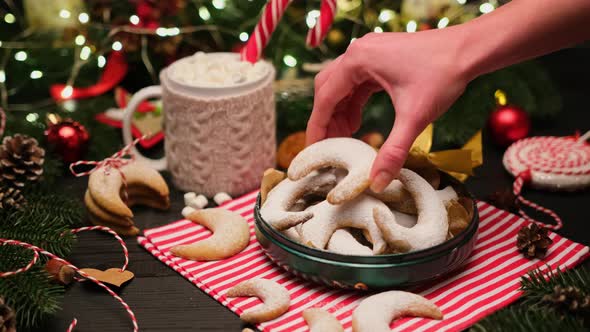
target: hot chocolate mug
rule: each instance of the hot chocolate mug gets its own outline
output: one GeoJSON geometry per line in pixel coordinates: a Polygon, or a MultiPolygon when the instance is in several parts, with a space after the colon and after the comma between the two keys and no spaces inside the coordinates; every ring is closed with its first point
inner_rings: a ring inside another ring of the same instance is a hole
{"type": "MultiPolygon", "coordinates": [[[[140,102],[149,98],[162,98],[164,116],[165,156],[160,159],[151,159],[144,156],[134,147],[133,151],[137,159],[158,170],[168,170],[176,187],[182,190],[201,193],[207,196],[212,196],[219,192],[226,192],[233,196],[245,193],[258,187],[264,170],[275,166],[276,140],[275,104],[272,84],[274,80],[275,70],[271,64],[263,63],[263,75],[253,80],[228,86],[195,86],[180,82],[170,75],[171,69],[183,63],[188,58],[182,58],[160,72],[160,85],[146,87],[137,92],[130,100],[123,116],[123,137],[126,145],[132,142],[131,127],[132,117],[140,102]]],[[[210,55],[225,57],[235,61],[239,55],[234,53],[211,53],[210,55]]]]}

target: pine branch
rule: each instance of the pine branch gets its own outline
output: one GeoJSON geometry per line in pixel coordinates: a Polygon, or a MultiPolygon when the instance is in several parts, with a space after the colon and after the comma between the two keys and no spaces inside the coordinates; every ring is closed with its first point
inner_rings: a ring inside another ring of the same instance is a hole
{"type": "Polygon", "coordinates": [[[531,332],[529,331],[542,332],[566,331],[570,332],[586,331],[581,322],[570,316],[563,317],[548,309],[544,310],[534,309],[521,304],[517,304],[497,312],[487,317],[471,327],[469,332],[503,332],[507,331],[514,332],[531,332]]]}
{"type": "Polygon", "coordinates": [[[531,271],[521,279],[521,288],[524,292],[524,303],[528,305],[543,306],[548,306],[542,300],[544,296],[553,293],[555,286],[567,287],[571,286],[579,289],[583,296],[590,295],[590,272],[584,268],[574,269],[564,272],[559,269],[555,272],[549,269],[545,272],[538,269],[531,271]]]}
{"type": "Polygon", "coordinates": [[[44,319],[57,312],[60,308],[60,303],[63,296],[64,290],[63,286],[52,283],[40,264],[28,271],[11,277],[0,278],[0,295],[4,296],[8,305],[12,307],[16,313],[18,329],[35,327],[44,319]]]}

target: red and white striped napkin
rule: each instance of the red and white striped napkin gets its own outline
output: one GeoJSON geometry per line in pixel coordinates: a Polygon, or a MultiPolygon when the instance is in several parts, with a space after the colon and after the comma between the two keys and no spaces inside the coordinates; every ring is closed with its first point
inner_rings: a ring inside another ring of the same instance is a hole
{"type": "MultiPolygon", "coordinates": [[[[589,248],[553,233],[549,235],[554,241],[544,260],[528,260],[518,253],[515,244],[517,233],[521,226],[528,225],[528,221],[480,201],[478,207],[481,221],[476,247],[469,261],[461,268],[437,283],[428,285],[415,291],[438,304],[444,314],[444,319],[440,321],[421,318],[406,318],[395,321],[392,327],[395,331],[455,331],[464,329],[486,316],[516,300],[520,295],[520,277],[533,268],[571,268],[587,257],[589,248]]],[[[144,230],[145,237],[139,237],[138,242],[157,258],[238,315],[261,302],[255,298],[242,298],[229,299],[224,296],[229,288],[242,281],[254,278],[264,278],[274,280],[287,288],[291,296],[291,306],[288,312],[275,320],[257,325],[262,331],[307,331],[307,327],[301,315],[302,310],[311,307],[321,307],[329,311],[338,318],[347,331],[351,330],[352,311],[366,295],[362,292],[333,289],[294,277],[275,265],[266,257],[254,236],[253,212],[257,191],[227,203],[223,207],[239,213],[247,219],[251,228],[251,242],[243,252],[227,260],[208,262],[196,262],[172,256],[168,251],[174,245],[191,243],[208,237],[211,233],[203,227],[186,220],[177,221],[165,226],[144,230]]]]}

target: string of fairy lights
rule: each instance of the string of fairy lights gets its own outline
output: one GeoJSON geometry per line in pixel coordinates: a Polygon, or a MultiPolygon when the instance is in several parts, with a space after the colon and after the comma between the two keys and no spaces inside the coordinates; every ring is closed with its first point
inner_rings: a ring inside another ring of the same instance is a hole
{"type": "MultiPolygon", "coordinates": [[[[147,54],[147,36],[158,36],[162,38],[174,37],[180,35],[189,35],[196,32],[207,31],[214,33],[225,33],[235,36],[242,42],[248,41],[250,34],[246,31],[236,31],[228,28],[206,23],[213,19],[208,7],[200,6],[197,10],[198,15],[203,21],[204,25],[177,27],[159,27],[155,29],[144,28],[140,26],[140,17],[134,14],[129,16],[129,25],[115,25],[98,22],[92,22],[90,15],[86,12],[74,13],[65,8],[58,11],[58,15],[60,19],[71,20],[77,15],[77,20],[81,25],[108,31],[106,37],[95,44],[91,44],[83,34],[79,34],[73,38],[73,42],[57,44],[58,47],[74,47],[74,61],[65,87],[61,92],[62,98],[66,99],[72,96],[74,83],[82,67],[93,63],[99,68],[104,68],[107,60],[105,56],[110,50],[119,51],[123,50],[124,44],[116,38],[118,33],[123,32],[138,35],[143,39],[141,43],[144,53],[141,58],[153,78],[157,76],[147,54]]],[[[8,98],[7,77],[5,69],[9,63],[11,54],[15,61],[26,63],[29,58],[28,49],[49,47],[38,42],[33,42],[18,40],[32,33],[26,29],[13,40],[0,40],[0,50],[4,50],[4,56],[0,61],[0,106],[12,111],[27,111],[40,105],[50,105],[52,100],[43,100],[30,104],[8,105],[8,98]]],[[[377,20],[378,24],[373,27],[369,27],[357,18],[348,16],[345,12],[339,13],[338,17],[352,21],[354,25],[350,39],[351,44],[358,37],[359,27],[370,28],[373,32],[380,33],[390,30],[386,24],[399,17],[399,13],[390,9],[383,9],[378,13],[377,20]]],[[[468,10],[484,14],[490,13],[499,5],[497,0],[487,0],[476,4],[470,3],[468,10]]],[[[20,24],[25,27],[24,18],[17,12],[0,13],[0,20],[7,24],[20,24]]],[[[311,28],[315,25],[320,15],[320,10],[312,9],[307,12],[304,18],[307,26],[311,28]]],[[[282,57],[282,62],[286,67],[293,68],[298,66],[300,62],[295,55],[286,53],[282,57]]],[[[411,33],[418,31],[420,23],[416,20],[410,19],[402,27],[403,31],[411,33]]],[[[453,23],[457,17],[451,16],[444,16],[437,21],[436,28],[442,29],[453,23]]],[[[46,74],[39,68],[30,68],[29,79],[36,80],[43,78],[46,74]]],[[[212,0],[211,5],[218,10],[226,9],[226,0],[212,0]]],[[[462,7],[466,7],[467,0],[451,0],[456,2],[462,7]]],[[[16,9],[10,0],[4,0],[9,8],[16,9]]],[[[463,11],[457,11],[454,15],[459,16],[463,11]]],[[[33,120],[35,116],[26,117],[33,120]]],[[[51,47],[56,47],[54,42],[51,47]]]]}

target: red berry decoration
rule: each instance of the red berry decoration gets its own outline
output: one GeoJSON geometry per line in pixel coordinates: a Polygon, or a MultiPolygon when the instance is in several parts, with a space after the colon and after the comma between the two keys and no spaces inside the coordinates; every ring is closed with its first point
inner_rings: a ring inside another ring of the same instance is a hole
{"type": "Polygon", "coordinates": [[[48,118],[48,127],[44,133],[48,144],[51,150],[60,156],[63,162],[67,165],[82,159],[87,150],[90,136],[87,130],[84,126],[77,122],[69,119],[63,120],[54,115],[50,115],[48,118]]]}

